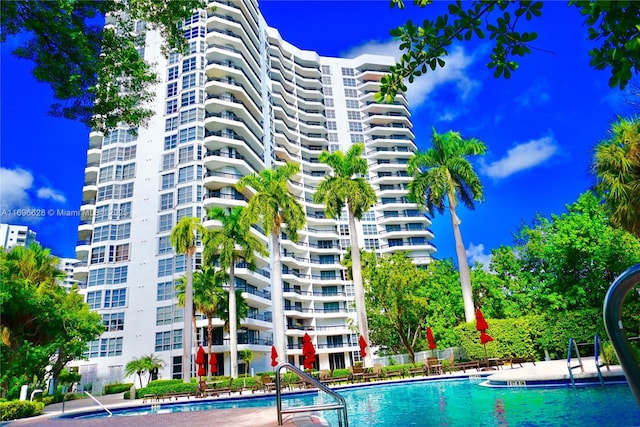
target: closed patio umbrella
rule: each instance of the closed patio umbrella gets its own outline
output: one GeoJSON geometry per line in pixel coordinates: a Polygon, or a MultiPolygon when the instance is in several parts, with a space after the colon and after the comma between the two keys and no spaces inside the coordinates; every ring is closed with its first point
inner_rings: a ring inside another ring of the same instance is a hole
{"type": "Polygon", "coordinates": [[[427,338],[430,351],[431,350],[435,350],[437,347],[434,338],[433,333],[430,327],[428,327],[426,333],[427,338]]]}
{"type": "Polygon", "coordinates": [[[272,345],[271,352],[271,366],[274,367],[278,365],[277,358],[278,358],[278,354],[276,349],[274,345],[272,345]]]}
{"type": "Polygon", "coordinates": [[[312,369],[314,363],[316,359],[315,353],[316,353],[314,345],[313,345],[311,337],[306,332],[302,340],[303,344],[302,353],[303,353],[304,361],[303,360],[304,369],[312,369]]]}
{"type": "Polygon", "coordinates": [[[217,372],[217,357],[215,353],[212,353],[210,356],[209,365],[210,363],[210,371],[212,374],[216,374],[217,372]]]}
{"type": "Polygon", "coordinates": [[[202,376],[206,375],[205,356],[205,351],[203,347],[201,346],[200,345],[197,351],[195,361],[198,366],[197,374],[198,376],[202,376]]]}
{"type": "Polygon", "coordinates": [[[366,355],[367,354],[365,349],[368,346],[366,341],[362,335],[361,334],[359,338],[360,354],[363,359],[366,355]]]}
{"type": "Polygon", "coordinates": [[[491,369],[488,365],[488,360],[487,355],[486,344],[494,339],[485,332],[489,327],[483,315],[482,311],[478,308],[476,311],[476,328],[480,333],[480,341],[484,348],[485,356],[485,360],[487,364],[487,369],[491,369]]]}

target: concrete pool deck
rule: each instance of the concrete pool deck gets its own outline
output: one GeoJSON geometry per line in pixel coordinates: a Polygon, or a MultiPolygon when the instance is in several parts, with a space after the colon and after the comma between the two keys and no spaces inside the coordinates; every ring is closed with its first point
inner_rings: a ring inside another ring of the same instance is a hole
{"type": "MultiPolygon", "coordinates": [[[[240,427],[276,427],[278,424],[276,407],[260,408],[226,409],[173,413],[161,413],[128,417],[83,419],[56,418],[62,414],[62,403],[47,405],[41,416],[7,422],[0,425],[37,427],[46,426],[115,426],[119,427],[170,426],[201,427],[214,425],[240,427]]],[[[555,360],[531,363],[516,364],[513,368],[505,365],[500,370],[476,372],[475,368],[464,373],[457,372],[425,377],[406,378],[402,380],[392,380],[388,382],[400,382],[456,378],[481,375],[485,379],[503,382],[509,386],[525,386],[541,382],[569,382],[569,377],[566,360],[555,360]]],[[[139,406],[149,406],[140,399],[134,400],[124,400],[121,394],[98,396],[98,400],[108,409],[129,408],[139,406]]],[[[65,414],[99,410],[99,406],[90,398],[67,401],[64,408],[65,414]]],[[[582,358],[584,372],[574,369],[574,377],[582,380],[588,378],[598,382],[595,362],[592,358],[582,358]]],[[[303,427],[315,425],[307,414],[283,415],[284,427],[303,427]]],[[[601,368],[606,383],[607,377],[619,377],[624,375],[620,366],[611,366],[609,371],[605,368],[601,368]]],[[[193,399],[179,398],[178,402],[192,402],[215,401],[220,398],[193,399]]],[[[374,384],[376,383],[357,383],[349,386],[337,386],[336,389],[374,384]]],[[[236,394],[231,397],[238,398],[256,396],[248,394],[241,396],[236,394]]],[[[272,392],[262,395],[276,395],[272,392]]]]}

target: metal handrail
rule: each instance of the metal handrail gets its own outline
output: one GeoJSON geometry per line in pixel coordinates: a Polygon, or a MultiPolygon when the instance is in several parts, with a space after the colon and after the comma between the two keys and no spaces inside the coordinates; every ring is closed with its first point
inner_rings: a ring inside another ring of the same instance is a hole
{"type": "Polygon", "coordinates": [[[623,302],[626,296],[634,287],[640,283],[640,263],[624,271],[613,283],[606,294],[604,301],[604,311],[603,316],[606,329],[612,344],[615,350],[623,370],[638,404],[640,405],[640,363],[634,353],[629,341],[625,335],[623,325],[621,318],[623,302]]]}
{"type": "Polygon", "coordinates": [[[319,381],[288,362],[283,362],[277,366],[275,371],[276,375],[275,379],[276,387],[278,425],[283,425],[282,413],[292,413],[305,412],[315,410],[319,411],[330,410],[338,410],[338,425],[341,427],[348,427],[348,417],[345,399],[340,395],[319,381]],[[281,369],[286,368],[294,372],[304,381],[311,384],[330,395],[337,401],[335,404],[324,404],[312,405],[300,407],[283,409],[281,397],[281,380],[280,373],[281,369]]]}
{"type": "Polygon", "coordinates": [[[567,366],[570,378],[571,383],[575,388],[575,381],[573,375],[573,369],[580,367],[582,373],[584,370],[579,350],[578,345],[574,339],[570,336],[569,345],[567,359],[567,366]],[[571,366],[571,362],[572,352],[573,349],[575,349],[577,356],[579,364],[577,365],[571,366]]]}
{"type": "Polygon", "coordinates": [[[599,359],[600,347],[600,341],[599,336],[600,335],[596,334],[594,340],[595,365],[597,370],[597,372],[601,385],[605,386],[604,385],[604,379],[600,368],[603,366],[606,366],[607,370],[610,370],[609,366],[606,360],[601,363],[599,359]]]}
{"type": "Polygon", "coordinates": [[[100,402],[91,394],[87,391],[84,391],[84,393],[90,397],[93,400],[103,409],[109,414],[108,417],[110,417],[113,415],[111,411],[107,408],[100,402]]]}

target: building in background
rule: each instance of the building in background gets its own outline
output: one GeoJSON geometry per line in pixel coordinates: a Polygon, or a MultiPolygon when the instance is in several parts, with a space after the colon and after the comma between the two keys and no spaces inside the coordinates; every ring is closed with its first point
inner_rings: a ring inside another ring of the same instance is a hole
{"type": "MultiPolygon", "coordinates": [[[[307,214],[307,224],[299,233],[299,242],[282,239],[283,279],[289,362],[302,364],[302,336],[309,332],[317,351],[318,369],[346,368],[359,359],[352,283],[347,279],[341,261],[350,243],[346,218],[327,219],[322,205],[312,203],[313,191],[331,169],[317,160],[322,151],[347,150],[353,143],[364,142],[369,166],[369,180],[378,193],[378,202],[357,226],[361,247],[382,254],[406,250],[417,264],[427,264],[435,251],[429,218],[407,199],[409,177],[405,167],[416,149],[407,102],[402,94],[391,104],[377,104],[372,97],[378,90],[378,81],[394,62],[393,58],[367,55],[351,59],[322,57],[311,51],[300,50],[283,40],[275,29],[268,27],[255,1],[231,2],[212,1],[205,10],[196,13],[183,26],[190,48],[189,55],[161,55],[159,34],[147,31],[145,45],[139,48],[148,62],[155,64],[161,80],[152,107],[156,113],[146,128],[137,129],[137,136],[122,127],[106,136],[94,131],[90,134],[76,255],[79,261],[73,277],[80,282],[88,304],[102,315],[107,331],[89,346],[86,361],[77,362],[84,381],[122,381],[125,364],[131,360],[153,352],[166,362],[161,378],[181,378],[183,310],[175,297],[175,283],[185,274],[185,256],[176,255],[170,243],[170,232],[182,216],[202,217],[205,227],[214,228],[217,223],[205,219],[207,208],[245,205],[253,190],[238,192],[233,186],[243,176],[290,161],[300,165],[300,171],[289,184],[307,214]]],[[[249,349],[255,354],[251,367],[257,372],[270,370],[270,350],[272,343],[271,260],[263,257],[254,273],[241,262],[236,267],[236,282],[250,308],[238,331],[238,350],[249,349]]],[[[229,338],[221,320],[215,319],[212,345],[218,359],[218,373],[229,373],[229,338]]],[[[206,319],[198,315],[196,344],[207,346],[206,319]]],[[[129,23],[140,31],[145,24],[138,22],[129,23]]],[[[268,243],[257,226],[253,231],[268,243]]],[[[200,254],[196,255],[196,267],[202,263],[200,254]]]]}
{"type": "Polygon", "coordinates": [[[59,285],[63,287],[68,291],[75,285],[80,286],[80,282],[74,279],[74,271],[75,267],[79,262],[79,260],[72,258],[59,258],[58,270],[64,272],[65,276],[63,279],[59,280],[59,285]]]}
{"type": "Polygon", "coordinates": [[[18,246],[28,246],[32,243],[37,243],[36,236],[36,232],[23,225],[13,225],[2,223],[0,225],[0,245],[5,251],[9,251],[18,246]]]}

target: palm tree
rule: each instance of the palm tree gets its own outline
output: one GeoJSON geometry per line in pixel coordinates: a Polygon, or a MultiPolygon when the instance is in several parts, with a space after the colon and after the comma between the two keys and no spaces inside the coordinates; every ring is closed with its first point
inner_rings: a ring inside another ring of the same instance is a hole
{"type": "MultiPolygon", "coordinates": [[[[195,323],[195,310],[207,316],[207,331],[208,355],[212,355],[213,325],[213,318],[220,315],[220,305],[225,293],[222,285],[226,275],[221,272],[217,272],[215,268],[203,264],[200,270],[194,272],[192,281],[193,293],[193,304],[195,309],[193,317],[193,323],[195,323]]],[[[178,304],[184,306],[186,294],[186,278],[182,277],[176,288],[176,295],[178,299],[178,304]]]]}
{"type": "Polygon", "coordinates": [[[141,358],[140,361],[142,367],[148,374],[148,380],[147,385],[149,384],[153,371],[162,368],[167,364],[158,356],[151,353],[148,355],[146,355],[141,358]]]}
{"type": "Polygon", "coordinates": [[[137,373],[140,384],[141,389],[143,387],[142,382],[142,374],[145,368],[144,367],[141,359],[133,359],[127,363],[125,367],[125,376],[129,376],[137,373]]]}
{"type": "Polygon", "coordinates": [[[193,331],[191,325],[191,320],[193,313],[193,303],[192,276],[193,264],[192,260],[197,248],[197,233],[204,234],[205,229],[202,226],[199,219],[191,217],[183,217],[173,229],[170,238],[171,243],[177,253],[186,255],[186,274],[184,326],[183,335],[183,361],[182,374],[184,383],[189,383],[191,380],[191,361],[192,339],[193,331]]]}
{"type": "Polygon", "coordinates": [[[231,378],[236,378],[238,374],[237,343],[237,323],[235,281],[235,266],[239,259],[243,258],[251,271],[256,270],[256,253],[263,255],[269,254],[266,247],[258,237],[252,234],[250,225],[241,219],[245,208],[240,205],[228,211],[219,207],[208,210],[208,218],[219,221],[223,227],[207,231],[204,237],[204,254],[205,262],[214,259],[219,260],[220,268],[229,272],[229,318],[231,378]]]}
{"type": "Polygon", "coordinates": [[[454,236],[465,312],[465,318],[468,323],[475,320],[475,312],[468,264],[460,228],[460,221],[456,214],[456,209],[459,201],[470,210],[475,208],[474,201],[483,201],[483,186],[468,158],[477,155],[482,155],[487,151],[484,143],[474,138],[464,140],[458,132],[449,131],[443,134],[438,134],[434,128],[432,139],[433,147],[424,152],[419,152],[409,162],[408,173],[414,176],[409,185],[410,196],[420,205],[425,206],[432,214],[436,208],[442,215],[446,204],[449,208],[454,236]]]}
{"type": "Polygon", "coordinates": [[[298,165],[288,163],[283,167],[265,169],[256,174],[245,176],[239,180],[235,187],[241,192],[247,187],[251,187],[257,192],[251,198],[244,213],[245,219],[250,225],[261,221],[265,234],[270,235],[273,258],[272,296],[274,321],[274,344],[281,360],[286,360],[285,322],[283,300],[282,271],[280,247],[280,236],[283,231],[291,241],[298,241],[297,230],[304,226],[306,219],[304,211],[294,196],[287,187],[287,181],[299,171],[298,165]],[[281,227],[286,224],[285,229],[281,227]]]}
{"type": "MultiPolygon", "coordinates": [[[[352,259],[352,277],[354,288],[359,333],[369,344],[369,335],[362,278],[362,268],[355,219],[361,220],[364,213],[368,211],[378,200],[375,191],[363,176],[367,174],[368,168],[367,160],[363,158],[364,144],[359,143],[351,146],[345,155],[340,150],[330,153],[325,151],[320,154],[319,161],[328,165],[332,168],[332,174],[327,176],[319,185],[313,197],[314,203],[324,204],[326,215],[330,218],[335,218],[341,215],[342,209],[346,206],[348,219],[352,259]]],[[[371,351],[365,359],[365,368],[371,365],[371,351]]]]}
{"type": "Polygon", "coordinates": [[[595,151],[593,170],[597,178],[596,192],[602,196],[609,211],[611,220],[614,225],[622,228],[639,237],[640,237],[640,118],[627,119],[620,117],[612,126],[610,133],[610,138],[598,144],[595,151]]]}

